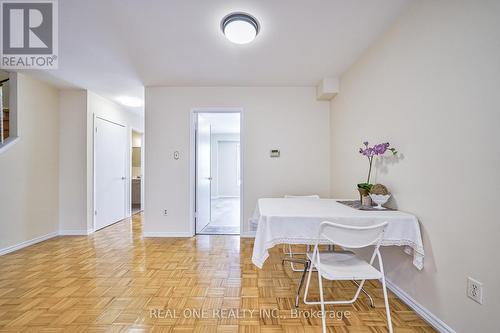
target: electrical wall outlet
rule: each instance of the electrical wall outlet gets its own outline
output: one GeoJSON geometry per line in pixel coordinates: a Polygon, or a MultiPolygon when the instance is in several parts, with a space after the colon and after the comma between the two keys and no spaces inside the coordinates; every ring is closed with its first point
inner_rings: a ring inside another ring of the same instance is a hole
{"type": "Polygon", "coordinates": [[[164,209],[163,215],[166,216],[168,215],[167,209],[164,209]]]}
{"type": "Polygon", "coordinates": [[[481,304],[483,303],[483,292],[482,283],[469,277],[468,276],[467,283],[467,296],[478,303],[481,304]]]}

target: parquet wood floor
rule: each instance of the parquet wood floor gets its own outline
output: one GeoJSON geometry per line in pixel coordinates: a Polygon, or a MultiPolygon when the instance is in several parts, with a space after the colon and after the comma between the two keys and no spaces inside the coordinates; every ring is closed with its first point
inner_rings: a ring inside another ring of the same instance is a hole
{"type": "MultiPolygon", "coordinates": [[[[294,293],[299,273],[293,273],[288,266],[282,267],[280,248],[274,248],[262,271],[251,264],[252,239],[241,239],[236,236],[198,236],[190,239],[142,238],[141,213],[129,220],[125,220],[88,236],[76,236],[58,237],[0,257],[0,332],[105,332],[228,333],[321,333],[321,320],[317,315],[318,307],[300,305],[301,314],[293,313],[294,293]]],[[[368,283],[367,289],[375,298],[375,309],[369,307],[363,295],[354,305],[327,307],[336,318],[329,319],[329,330],[336,333],[367,332],[387,332],[382,295],[379,283],[368,283]]],[[[435,332],[430,326],[391,293],[390,302],[395,333],[435,332]]],[[[356,288],[349,282],[326,282],[326,297],[350,297],[356,288]]],[[[313,285],[312,296],[318,297],[317,286],[313,285]]]]}

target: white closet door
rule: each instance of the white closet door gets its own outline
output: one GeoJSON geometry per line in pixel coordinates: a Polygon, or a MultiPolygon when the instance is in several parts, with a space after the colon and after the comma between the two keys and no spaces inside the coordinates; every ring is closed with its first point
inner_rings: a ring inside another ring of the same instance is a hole
{"type": "Polygon", "coordinates": [[[122,126],[100,118],[96,118],[95,147],[95,191],[96,215],[95,220],[96,230],[100,229],[125,218],[126,214],[126,149],[127,145],[126,128],[122,126]]]}

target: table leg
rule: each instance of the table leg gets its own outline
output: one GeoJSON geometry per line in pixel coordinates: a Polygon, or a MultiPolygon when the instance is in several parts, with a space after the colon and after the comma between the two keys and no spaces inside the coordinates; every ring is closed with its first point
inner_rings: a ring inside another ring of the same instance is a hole
{"type": "Polygon", "coordinates": [[[296,298],[295,305],[297,307],[299,306],[299,302],[301,289],[303,285],[304,279],[310,264],[310,261],[307,259],[302,259],[290,257],[286,257],[282,259],[282,264],[286,263],[284,262],[289,262],[293,263],[302,264],[304,265],[304,269],[302,273],[301,279],[300,279],[296,294],[296,298]]]}
{"type": "Polygon", "coordinates": [[[306,261],[304,265],[304,269],[298,287],[296,295],[295,307],[297,307],[299,306],[299,302],[301,289],[303,285],[306,274],[309,267],[310,261],[306,261]]]}

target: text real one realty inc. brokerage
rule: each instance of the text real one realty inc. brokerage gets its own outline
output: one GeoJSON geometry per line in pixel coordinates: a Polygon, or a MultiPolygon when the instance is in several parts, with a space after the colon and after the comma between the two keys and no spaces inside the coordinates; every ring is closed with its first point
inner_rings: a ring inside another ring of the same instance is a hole
{"type": "MultiPolygon", "coordinates": [[[[174,309],[150,309],[150,318],[167,319],[187,318],[202,319],[227,319],[258,318],[297,318],[301,317],[306,318],[322,318],[323,314],[321,310],[307,310],[293,309],[286,311],[275,309],[195,309],[187,308],[182,310],[174,309]]],[[[351,315],[350,311],[325,311],[325,316],[328,318],[341,320],[344,318],[349,318],[351,315]]]]}

